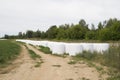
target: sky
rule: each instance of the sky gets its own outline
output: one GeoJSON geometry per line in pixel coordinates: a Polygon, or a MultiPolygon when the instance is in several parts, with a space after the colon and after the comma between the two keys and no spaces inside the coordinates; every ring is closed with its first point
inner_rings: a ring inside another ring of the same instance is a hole
{"type": "Polygon", "coordinates": [[[35,31],[37,30],[46,31],[50,26],[55,25],[69,24],[73,23],[76,24],[78,23],[80,19],[84,19],[89,25],[93,23],[94,24],[97,26],[98,22],[102,21],[107,20],[110,18],[115,18],[120,19],[120,0],[0,0],[0,37],[4,35],[4,34],[15,35],[19,33],[17,32],[24,32],[27,30],[31,30],[35,31]]]}

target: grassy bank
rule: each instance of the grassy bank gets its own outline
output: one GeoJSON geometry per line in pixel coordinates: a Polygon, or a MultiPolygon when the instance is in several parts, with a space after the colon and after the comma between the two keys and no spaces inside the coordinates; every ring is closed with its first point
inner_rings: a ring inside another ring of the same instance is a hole
{"type": "Polygon", "coordinates": [[[84,51],[82,54],[79,54],[73,57],[74,60],[77,61],[84,60],[91,63],[91,62],[94,63],[99,63],[104,66],[107,66],[108,68],[108,72],[107,72],[109,76],[110,74],[110,77],[106,80],[120,80],[120,46],[111,46],[110,49],[102,54],[96,52],[92,53],[84,51]]]}
{"type": "Polygon", "coordinates": [[[12,60],[14,60],[17,56],[18,54],[19,56],[20,50],[20,46],[14,42],[7,40],[0,40],[0,66],[2,66],[8,63],[12,60]]]}
{"type": "Polygon", "coordinates": [[[51,52],[49,47],[40,46],[40,49],[38,49],[46,54],[52,54],[52,52],[51,52]]]}
{"type": "Polygon", "coordinates": [[[40,58],[42,57],[38,55],[33,51],[29,49],[29,53],[31,58],[35,60],[38,58],[40,58]]]}

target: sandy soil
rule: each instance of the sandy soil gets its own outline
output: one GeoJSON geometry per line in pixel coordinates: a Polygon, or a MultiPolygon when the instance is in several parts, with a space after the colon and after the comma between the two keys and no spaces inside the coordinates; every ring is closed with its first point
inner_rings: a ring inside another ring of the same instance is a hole
{"type": "Polygon", "coordinates": [[[45,54],[41,52],[35,48],[29,45],[27,45],[28,48],[32,50],[37,54],[39,54],[42,58],[44,63],[42,63],[40,67],[33,67],[35,66],[35,62],[30,58],[27,50],[23,45],[22,47],[22,51],[21,55],[23,55],[15,61],[15,63],[19,63],[19,65],[7,73],[3,74],[0,74],[0,80],[84,80],[83,78],[91,80],[98,80],[100,79],[99,75],[100,75],[96,70],[96,69],[92,67],[88,67],[88,65],[82,63],[71,65],[67,63],[71,60],[68,58],[64,58],[50,55],[46,54],[45,54]]]}

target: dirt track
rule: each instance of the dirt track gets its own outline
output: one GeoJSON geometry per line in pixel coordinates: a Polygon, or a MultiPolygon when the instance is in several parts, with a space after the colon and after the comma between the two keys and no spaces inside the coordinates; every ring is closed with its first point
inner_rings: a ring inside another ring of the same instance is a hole
{"type": "Polygon", "coordinates": [[[4,74],[0,74],[0,80],[82,80],[83,78],[91,80],[99,80],[100,78],[99,79],[99,74],[96,70],[95,68],[89,67],[88,66],[88,65],[81,63],[83,64],[76,64],[72,65],[68,64],[69,60],[69,58],[63,58],[50,55],[46,54],[45,54],[41,52],[35,48],[29,45],[27,45],[28,48],[32,50],[37,54],[39,54],[42,58],[44,63],[42,63],[40,67],[33,67],[35,66],[35,62],[30,58],[27,50],[23,45],[22,47],[22,51],[21,53],[22,57],[21,57],[14,62],[19,63],[19,66],[18,66],[10,71],[9,73],[4,74]]]}

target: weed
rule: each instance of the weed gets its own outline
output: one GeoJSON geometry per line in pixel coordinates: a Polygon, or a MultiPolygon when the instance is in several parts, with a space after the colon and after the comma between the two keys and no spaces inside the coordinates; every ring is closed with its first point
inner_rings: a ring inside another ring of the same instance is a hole
{"type": "Polygon", "coordinates": [[[61,67],[61,65],[51,65],[54,67],[61,67]]]}
{"type": "Polygon", "coordinates": [[[67,63],[69,64],[74,64],[78,63],[74,60],[72,60],[67,63]]]}
{"type": "Polygon", "coordinates": [[[84,77],[80,80],[91,80],[84,77]]]}
{"type": "Polygon", "coordinates": [[[69,55],[65,53],[63,54],[53,54],[54,56],[63,57],[61,58],[65,58],[69,55]]]}
{"type": "Polygon", "coordinates": [[[40,67],[40,66],[42,62],[36,62],[35,68],[36,67],[40,67]]]}
{"type": "Polygon", "coordinates": [[[65,80],[75,80],[71,78],[67,79],[65,80]]]}

